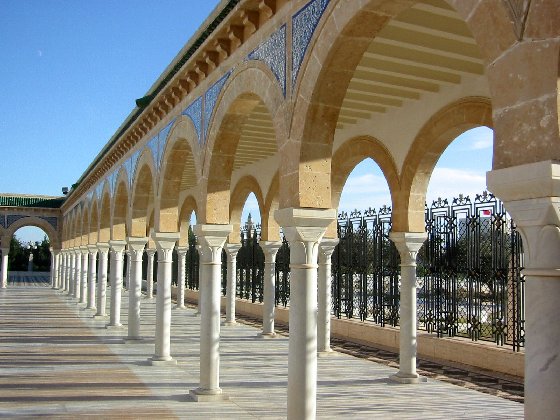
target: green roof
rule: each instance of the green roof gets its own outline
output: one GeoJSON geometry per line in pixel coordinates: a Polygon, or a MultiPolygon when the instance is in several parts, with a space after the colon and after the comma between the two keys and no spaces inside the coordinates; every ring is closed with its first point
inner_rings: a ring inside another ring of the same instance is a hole
{"type": "Polygon", "coordinates": [[[60,208],[64,202],[64,198],[60,197],[30,196],[8,196],[0,195],[0,206],[21,207],[49,208],[60,208]]]}

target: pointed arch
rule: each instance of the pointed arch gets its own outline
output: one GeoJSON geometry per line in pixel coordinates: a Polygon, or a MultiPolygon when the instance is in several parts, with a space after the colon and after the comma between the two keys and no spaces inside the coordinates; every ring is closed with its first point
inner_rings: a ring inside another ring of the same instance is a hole
{"type": "Polygon", "coordinates": [[[266,66],[258,62],[250,62],[242,65],[230,76],[218,100],[208,131],[208,143],[205,150],[203,171],[202,192],[201,196],[207,198],[201,202],[200,215],[202,223],[227,223],[229,219],[229,207],[231,176],[233,171],[238,147],[243,131],[244,125],[250,116],[258,107],[262,107],[273,128],[275,154],[287,138],[286,113],[285,109],[286,105],[282,91],[274,76],[266,66]]]}
{"type": "Polygon", "coordinates": [[[55,228],[48,222],[44,219],[36,216],[27,216],[19,219],[12,223],[5,231],[5,239],[11,239],[17,230],[23,227],[32,226],[42,229],[46,234],[53,249],[60,249],[61,245],[61,238],[59,234],[55,228]]]}
{"type": "Polygon", "coordinates": [[[97,197],[94,197],[90,206],[90,219],[88,239],[88,245],[94,245],[98,242],[99,234],[99,206],[97,197]]]}
{"type": "Polygon", "coordinates": [[[155,176],[156,172],[154,166],[154,162],[150,151],[146,150],[142,154],[138,162],[133,184],[132,191],[131,220],[131,228],[130,235],[137,237],[146,237],[148,234],[148,210],[153,207],[154,203],[155,189],[155,176]]]}
{"type": "Polygon", "coordinates": [[[111,238],[111,202],[110,187],[108,182],[105,183],[102,193],[100,208],[100,225],[99,236],[98,241],[102,243],[107,243],[111,238]]]}
{"type": "Polygon", "coordinates": [[[196,200],[193,195],[189,195],[182,201],[180,209],[179,218],[179,234],[180,232],[179,246],[188,246],[188,235],[190,224],[190,218],[193,211],[198,221],[198,205],[196,200]]]}
{"type": "Polygon", "coordinates": [[[251,175],[247,175],[240,179],[235,186],[231,195],[229,202],[229,222],[233,227],[232,233],[229,236],[229,243],[238,243],[240,239],[239,235],[241,223],[241,217],[244,205],[249,195],[253,193],[257,199],[261,220],[263,219],[264,198],[258,181],[251,175]]]}
{"type": "Polygon", "coordinates": [[[127,175],[125,168],[123,166],[119,171],[115,184],[115,192],[113,198],[112,211],[111,238],[114,240],[125,240],[127,235],[127,219],[129,211],[129,191],[127,175]]]}

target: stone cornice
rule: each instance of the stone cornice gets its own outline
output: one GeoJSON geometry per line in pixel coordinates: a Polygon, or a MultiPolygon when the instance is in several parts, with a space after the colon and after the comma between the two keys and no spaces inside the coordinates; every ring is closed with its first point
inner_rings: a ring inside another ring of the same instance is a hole
{"type": "Polygon", "coordinates": [[[177,56],[166,69],[143,98],[137,101],[138,107],[134,109],[76,183],[76,188],[71,190],[63,206],[63,212],[68,210],[122,158],[174,109],[183,99],[197,88],[216,69],[247,41],[289,1],[286,0],[222,0],[177,56]]]}

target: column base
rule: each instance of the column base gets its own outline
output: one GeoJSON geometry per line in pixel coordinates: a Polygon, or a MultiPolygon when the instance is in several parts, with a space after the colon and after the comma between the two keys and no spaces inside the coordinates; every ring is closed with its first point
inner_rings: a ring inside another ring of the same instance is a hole
{"type": "Polygon", "coordinates": [[[327,357],[335,357],[339,355],[339,353],[331,349],[327,349],[329,350],[322,350],[317,352],[317,356],[320,358],[327,357]]]}
{"type": "Polygon", "coordinates": [[[414,384],[425,383],[427,382],[427,378],[419,376],[418,374],[413,375],[407,374],[403,374],[399,373],[390,376],[389,379],[390,381],[395,382],[402,384],[414,384]]]}
{"type": "Polygon", "coordinates": [[[186,309],[186,306],[184,305],[177,305],[173,308],[176,309],[186,309]]]}
{"type": "Polygon", "coordinates": [[[189,396],[196,402],[209,402],[224,401],[229,400],[229,396],[223,393],[221,388],[214,390],[209,390],[198,388],[190,391],[189,396]]]}
{"type": "Polygon", "coordinates": [[[105,327],[106,329],[111,330],[118,330],[123,329],[124,326],[123,325],[119,323],[120,324],[107,324],[105,327]]]}
{"type": "Polygon", "coordinates": [[[95,307],[91,307],[87,306],[83,309],[88,310],[92,310],[96,311],[98,309],[95,307]]]}
{"type": "Polygon", "coordinates": [[[274,332],[268,333],[260,332],[262,333],[258,333],[257,336],[258,337],[262,339],[273,339],[277,337],[277,334],[274,332]]]}
{"type": "Polygon", "coordinates": [[[96,319],[108,319],[108,316],[106,315],[96,314],[91,318],[96,319]]]}
{"type": "Polygon", "coordinates": [[[232,321],[225,321],[220,325],[225,326],[235,326],[239,324],[234,320],[232,321]]]}
{"type": "Polygon", "coordinates": [[[165,358],[160,358],[156,356],[152,356],[154,357],[148,358],[148,363],[153,366],[176,366],[177,364],[177,360],[172,358],[173,357],[165,358]]]}

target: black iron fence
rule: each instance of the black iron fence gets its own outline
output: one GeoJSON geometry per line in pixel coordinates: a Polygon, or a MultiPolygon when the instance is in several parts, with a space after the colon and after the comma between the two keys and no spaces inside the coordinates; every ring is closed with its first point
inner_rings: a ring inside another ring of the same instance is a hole
{"type": "MultiPolygon", "coordinates": [[[[417,257],[417,306],[418,328],[442,336],[461,336],[476,340],[494,341],[499,345],[508,345],[517,351],[524,346],[524,278],[521,274],[523,256],[521,239],[512,220],[505,211],[503,204],[491,194],[483,193],[471,201],[469,197],[459,196],[449,204],[447,200],[438,200],[425,210],[427,239],[417,257]]],[[[332,256],[332,312],[337,317],[354,318],[384,326],[398,326],[399,320],[400,257],[389,236],[391,225],[391,208],[385,207],[378,210],[357,211],[339,214],[338,231],[339,242],[332,256]]],[[[260,228],[252,225],[241,230],[241,248],[237,255],[237,297],[255,302],[263,302],[263,290],[264,254],[259,244],[260,228]]],[[[285,238],[276,258],[276,305],[289,306],[289,246],[285,238]]],[[[186,284],[189,289],[198,289],[198,253],[194,235],[190,235],[186,266],[186,284]]],[[[222,288],[224,295],[227,275],[227,256],[224,251],[222,269],[222,288]]]]}

